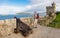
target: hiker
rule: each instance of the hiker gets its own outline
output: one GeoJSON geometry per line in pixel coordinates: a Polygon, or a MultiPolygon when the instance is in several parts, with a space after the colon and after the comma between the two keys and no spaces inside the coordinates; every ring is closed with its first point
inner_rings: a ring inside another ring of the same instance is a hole
{"type": "Polygon", "coordinates": [[[34,17],[34,27],[37,28],[37,22],[39,18],[39,13],[36,13],[34,17]]]}

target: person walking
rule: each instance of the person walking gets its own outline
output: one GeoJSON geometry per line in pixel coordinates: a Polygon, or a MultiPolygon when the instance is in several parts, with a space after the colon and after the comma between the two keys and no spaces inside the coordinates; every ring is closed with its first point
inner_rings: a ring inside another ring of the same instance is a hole
{"type": "Polygon", "coordinates": [[[36,13],[34,17],[34,27],[37,28],[37,22],[39,18],[39,13],[36,13]]]}

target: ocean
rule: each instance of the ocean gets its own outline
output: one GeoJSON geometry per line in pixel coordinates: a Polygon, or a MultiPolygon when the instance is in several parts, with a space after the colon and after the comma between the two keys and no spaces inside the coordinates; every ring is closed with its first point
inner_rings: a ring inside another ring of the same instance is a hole
{"type": "Polygon", "coordinates": [[[0,15],[0,20],[11,19],[15,18],[13,17],[21,18],[30,17],[34,16],[31,14],[17,14],[13,15],[0,15]]]}
{"type": "MultiPolygon", "coordinates": [[[[23,14],[19,14],[11,15],[0,15],[0,20],[11,19],[15,18],[13,17],[22,18],[29,17],[33,17],[35,15],[28,13],[24,14],[26,13],[21,13],[23,14]]],[[[45,16],[45,14],[41,13],[43,14],[38,14],[41,16],[45,16]]]]}

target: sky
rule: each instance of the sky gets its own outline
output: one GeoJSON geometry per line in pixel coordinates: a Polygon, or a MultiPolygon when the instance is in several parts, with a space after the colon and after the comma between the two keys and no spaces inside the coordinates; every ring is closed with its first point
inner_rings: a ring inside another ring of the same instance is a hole
{"type": "Polygon", "coordinates": [[[36,11],[40,13],[42,13],[46,12],[46,6],[51,6],[51,5],[54,1],[56,4],[56,11],[60,11],[60,0],[0,0],[0,14],[14,14],[23,12],[28,13],[34,13],[32,12],[36,11]]]}

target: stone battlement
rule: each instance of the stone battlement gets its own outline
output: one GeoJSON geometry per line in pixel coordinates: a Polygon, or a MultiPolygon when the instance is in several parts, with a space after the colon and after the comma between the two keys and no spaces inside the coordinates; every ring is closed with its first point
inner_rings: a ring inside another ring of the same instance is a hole
{"type": "MultiPolygon", "coordinates": [[[[16,19],[7,19],[5,20],[0,20],[0,37],[3,36],[5,36],[14,32],[14,28],[16,28],[16,19]]],[[[28,25],[32,24],[31,23],[31,18],[21,18],[20,20],[28,25]]]]}

